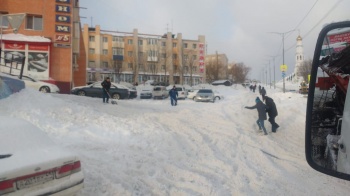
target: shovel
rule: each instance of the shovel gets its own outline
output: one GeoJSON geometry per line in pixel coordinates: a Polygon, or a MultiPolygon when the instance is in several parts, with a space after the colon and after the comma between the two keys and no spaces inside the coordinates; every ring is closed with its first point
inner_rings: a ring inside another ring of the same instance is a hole
{"type": "Polygon", "coordinates": [[[104,89],[108,95],[111,100],[112,105],[113,104],[117,104],[117,102],[115,98],[114,100],[106,89],[104,89]]]}

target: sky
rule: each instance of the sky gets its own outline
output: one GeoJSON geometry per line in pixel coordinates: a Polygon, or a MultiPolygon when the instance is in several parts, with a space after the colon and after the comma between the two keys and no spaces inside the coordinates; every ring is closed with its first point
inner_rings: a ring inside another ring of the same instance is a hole
{"type": "Polygon", "coordinates": [[[305,59],[312,59],[318,34],[325,24],[339,21],[350,20],[348,9],[350,5],[350,1],[342,0],[312,0],[308,1],[302,0],[262,0],[178,0],[174,1],[166,0],[103,0],[99,1],[81,0],[80,6],[88,9],[81,9],[82,22],[93,26],[100,25],[102,30],[111,30],[132,32],[136,27],[140,33],[158,34],[160,35],[170,31],[175,34],[182,33],[183,39],[198,39],[198,35],[205,35],[207,47],[207,54],[222,53],[226,54],[230,62],[242,62],[252,68],[249,78],[261,80],[263,72],[270,72],[273,79],[273,69],[275,69],[276,80],[282,79],[279,67],[282,63],[282,35],[271,33],[272,32],[283,33],[295,30],[285,35],[285,63],[288,67],[287,74],[294,72],[296,39],[299,34],[303,39],[304,53],[305,59]],[[275,67],[271,56],[275,56],[275,67]]]}

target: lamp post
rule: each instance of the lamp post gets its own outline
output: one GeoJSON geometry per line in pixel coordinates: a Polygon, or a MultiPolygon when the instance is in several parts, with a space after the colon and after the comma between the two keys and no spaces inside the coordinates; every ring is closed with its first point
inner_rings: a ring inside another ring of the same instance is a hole
{"type": "MultiPolygon", "coordinates": [[[[284,59],[285,61],[284,57],[285,51],[284,47],[284,43],[285,35],[291,32],[296,31],[296,29],[291,30],[286,32],[281,33],[279,32],[271,32],[269,33],[281,35],[282,37],[282,43],[283,47],[282,51],[283,61],[282,65],[283,65],[285,64],[284,59]]],[[[283,73],[283,93],[285,93],[285,78],[283,73]]]]}

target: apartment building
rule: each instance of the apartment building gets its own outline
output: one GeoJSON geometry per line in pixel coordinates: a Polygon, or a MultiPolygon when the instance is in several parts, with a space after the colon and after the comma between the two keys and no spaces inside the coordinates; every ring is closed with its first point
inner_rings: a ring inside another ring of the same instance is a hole
{"type": "Polygon", "coordinates": [[[214,54],[210,54],[205,56],[205,64],[207,72],[206,71],[208,81],[211,82],[214,80],[225,79],[229,79],[228,70],[229,65],[228,63],[228,59],[226,55],[227,54],[220,54],[216,53],[214,54]]]}
{"type": "MultiPolygon", "coordinates": [[[[38,80],[49,81],[56,84],[63,93],[69,93],[72,86],[77,85],[84,85],[86,81],[86,62],[85,49],[80,26],[79,7],[79,0],[32,0],[28,1],[18,0],[1,0],[0,6],[1,26],[1,56],[6,58],[14,54],[18,55],[25,56],[24,70],[23,74],[38,80]],[[12,22],[13,14],[22,14],[23,18],[19,20],[20,25],[16,30],[12,22]]],[[[0,63],[4,65],[6,63],[3,57],[0,63]]]]}
{"type": "Polygon", "coordinates": [[[205,68],[204,64],[205,56],[205,36],[199,35],[197,40],[191,40],[183,39],[181,32],[176,35],[169,32],[163,35],[159,35],[140,33],[135,29],[131,32],[125,32],[101,30],[100,26],[90,27],[85,23],[83,30],[83,34],[87,57],[87,82],[102,80],[106,77],[111,77],[113,81],[123,81],[140,84],[145,81],[149,80],[153,80],[161,82],[166,82],[170,84],[183,84],[194,85],[205,81],[205,68]]]}

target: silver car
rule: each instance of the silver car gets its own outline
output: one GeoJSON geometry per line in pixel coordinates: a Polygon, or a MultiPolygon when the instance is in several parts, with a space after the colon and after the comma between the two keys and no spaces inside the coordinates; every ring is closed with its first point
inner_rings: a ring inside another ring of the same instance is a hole
{"type": "Polygon", "coordinates": [[[194,99],[197,102],[210,102],[214,103],[215,102],[215,98],[214,93],[211,89],[199,89],[194,99]]]}

